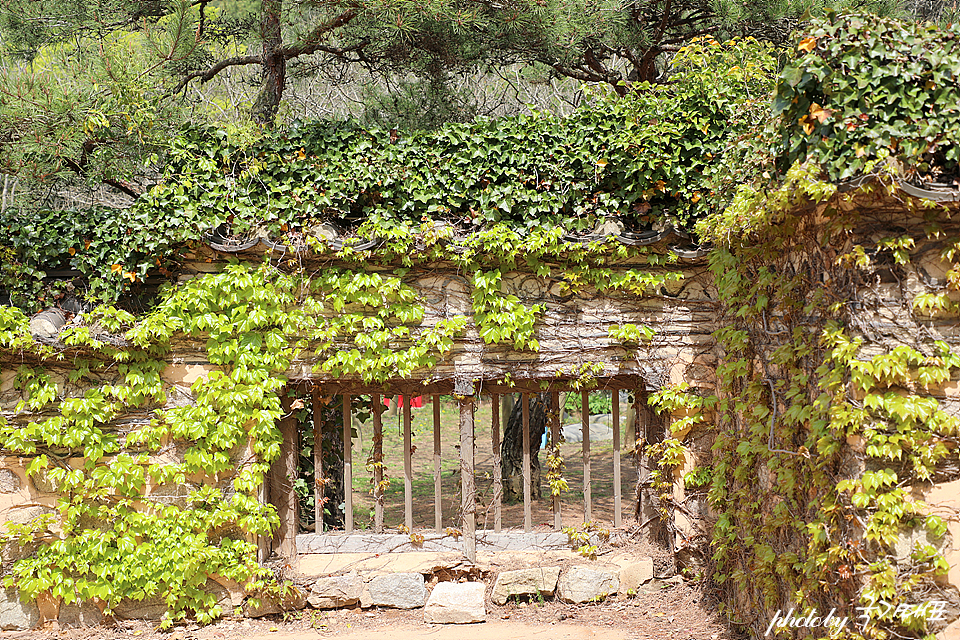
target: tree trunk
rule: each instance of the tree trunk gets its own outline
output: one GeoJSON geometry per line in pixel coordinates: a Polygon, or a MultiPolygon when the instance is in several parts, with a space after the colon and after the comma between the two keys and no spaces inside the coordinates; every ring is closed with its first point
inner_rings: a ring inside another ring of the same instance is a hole
{"type": "MultiPolygon", "coordinates": [[[[514,405],[505,426],[501,451],[502,459],[501,463],[504,497],[505,501],[522,499],[523,492],[522,467],[523,458],[522,401],[517,401],[514,405]]],[[[541,499],[541,468],[538,455],[541,441],[547,427],[548,415],[551,408],[550,393],[543,393],[530,396],[529,420],[530,424],[531,497],[535,499],[541,499]]]]}
{"type": "Polygon", "coordinates": [[[636,436],[643,441],[643,449],[636,452],[638,468],[637,497],[635,516],[638,521],[649,523],[650,538],[673,551],[672,521],[665,521],[660,517],[661,503],[657,492],[651,485],[651,472],[660,465],[657,461],[652,459],[644,451],[647,447],[663,441],[667,430],[669,421],[657,413],[648,403],[648,396],[645,391],[637,390],[635,398],[637,421],[635,428],[636,436]]]}
{"type": "Polygon", "coordinates": [[[285,84],[286,60],[282,53],[282,31],[281,22],[283,0],[262,0],[261,13],[261,27],[263,42],[262,56],[263,74],[263,83],[259,94],[253,107],[253,118],[257,123],[267,127],[272,127],[275,121],[285,84]]]}

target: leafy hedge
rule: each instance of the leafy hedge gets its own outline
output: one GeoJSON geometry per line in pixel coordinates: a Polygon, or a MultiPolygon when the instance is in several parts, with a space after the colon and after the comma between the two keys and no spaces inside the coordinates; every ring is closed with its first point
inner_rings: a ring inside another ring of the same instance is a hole
{"type": "Polygon", "coordinates": [[[674,62],[676,73],[671,85],[648,87],[627,99],[602,94],[567,118],[543,113],[464,124],[450,124],[437,131],[404,135],[384,130],[365,130],[352,122],[319,122],[304,124],[266,137],[249,146],[232,145],[220,131],[199,131],[179,142],[169,181],[149,194],[144,207],[187,223],[240,220],[295,224],[318,219],[355,217],[371,220],[446,218],[459,223],[492,224],[504,221],[525,228],[554,223],[576,228],[592,225],[597,216],[618,215],[636,220],[649,215],[687,226],[707,209],[721,159],[733,138],[750,122],[744,113],[771,90],[774,61],[768,49],[751,40],[735,44],[702,43],[689,47],[674,62]]]}
{"type": "Polygon", "coordinates": [[[942,28],[863,15],[834,15],[813,22],[797,45],[798,56],[783,70],[772,107],[778,117],[779,158],[782,169],[801,159],[817,162],[831,180],[840,180],[871,172],[877,161],[887,157],[896,159],[905,172],[950,180],[958,177],[960,151],[960,24],[942,28]]]}
{"type": "Polygon", "coordinates": [[[185,243],[199,239],[203,231],[229,222],[234,230],[264,225],[274,236],[329,219],[355,228],[364,220],[380,232],[398,225],[430,219],[451,221],[463,234],[501,224],[522,232],[554,225],[573,230],[593,228],[598,219],[617,214],[632,228],[645,228],[653,221],[666,221],[685,228],[724,201],[732,183],[723,169],[723,158],[762,118],[776,63],[768,47],[751,40],[736,43],[698,42],[675,57],[673,82],[665,86],[650,86],[626,99],[601,94],[567,118],[544,113],[446,126],[432,133],[365,130],[353,121],[306,123],[250,141],[236,141],[221,129],[191,130],[175,141],[163,181],[127,211],[96,212],[91,220],[73,212],[39,213],[48,230],[37,234],[38,225],[21,226],[8,218],[0,229],[0,243],[18,251],[5,279],[27,305],[36,299],[36,279],[52,267],[73,267],[89,277],[93,296],[109,301],[156,268],[185,243]],[[96,229],[118,230],[111,252],[91,254],[86,241],[96,236],[96,229]]]}

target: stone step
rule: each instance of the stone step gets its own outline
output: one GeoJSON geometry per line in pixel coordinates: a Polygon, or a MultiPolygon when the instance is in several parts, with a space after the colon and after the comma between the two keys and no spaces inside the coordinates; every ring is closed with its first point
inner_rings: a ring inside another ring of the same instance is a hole
{"type": "MultiPolygon", "coordinates": [[[[463,537],[425,532],[421,534],[423,538],[422,544],[415,544],[409,534],[381,534],[363,533],[341,534],[302,534],[297,536],[296,542],[298,554],[375,553],[429,552],[463,552],[463,537]]],[[[553,551],[568,550],[570,546],[567,534],[560,532],[529,533],[517,532],[498,533],[483,531],[477,533],[477,550],[494,552],[513,551],[553,551]]]]}

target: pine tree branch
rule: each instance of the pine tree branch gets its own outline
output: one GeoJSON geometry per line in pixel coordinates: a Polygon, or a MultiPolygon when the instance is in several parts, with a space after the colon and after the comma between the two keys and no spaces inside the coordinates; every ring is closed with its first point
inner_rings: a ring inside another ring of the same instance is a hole
{"type": "Polygon", "coordinates": [[[326,35],[340,27],[347,25],[359,15],[357,8],[346,11],[329,21],[318,25],[304,38],[297,43],[281,48],[278,53],[288,60],[303,55],[308,55],[317,51],[321,51],[335,55],[341,55],[358,49],[366,45],[366,41],[348,48],[340,48],[324,45],[322,41],[326,35]]]}
{"type": "Polygon", "coordinates": [[[173,94],[178,93],[185,88],[188,83],[196,78],[200,78],[201,84],[205,83],[212,79],[226,68],[234,66],[242,66],[252,64],[262,64],[263,61],[261,56],[242,56],[223,60],[203,71],[196,71],[189,74],[183,78],[171,92],[173,94]]]}

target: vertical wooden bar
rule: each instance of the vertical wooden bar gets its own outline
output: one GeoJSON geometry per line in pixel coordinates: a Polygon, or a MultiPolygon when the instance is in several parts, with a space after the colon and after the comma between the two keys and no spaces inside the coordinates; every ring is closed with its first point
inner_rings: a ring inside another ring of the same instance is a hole
{"type": "Polygon", "coordinates": [[[516,401],[515,396],[517,395],[512,393],[507,393],[500,396],[500,424],[505,427],[508,423],[511,414],[516,401]]]}
{"type": "Polygon", "coordinates": [[[491,426],[493,461],[493,492],[494,514],[494,532],[500,533],[502,525],[502,495],[503,497],[500,439],[500,394],[492,394],[491,399],[491,426]]]}
{"type": "Polygon", "coordinates": [[[347,533],[353,532],[353,502],[352,479],[352,408],[350,395],[344,393],[342,397],[343,421],[342,429],[343,449],[343,464],[345,509],[344,516],[344,528],[347,533]]]}
{"type": "Polygon", "coordinates": [[[314,448],[313,452],[314,474],[314,501],[315,533],[320,533],[324,531],[324,520],[323,513],[325,498],[325,487],[323,463],[322,405],[318,387],[311,390],[312,399],[314,448]]]}
{"type": "Polygon", "coordinates": [[[373,430],[374,490],[375,509],[374,518],[374,533],[383,533],[384,521],[384,497],[383,480],[384,476],[383,461],[383,438],[382,415],[384,408],[380,394],[373,394],[371,400],[373,407],[373,430]]]}
{"type": "Polygon", "coordinates": [[[621,496],[621,452],[620,429],[620,393],[619,389],[612,389],[612,408],[613,433],[614,451],[613,465],[614,487],[614,527],[620,527],[622,523],[621,496]]]}
{"type": "Polygon", "coordinates": [[[412,458],[411,417],[410,396],[403,394],[403,427],[404,449],[404,521],[407,528],[412,531],[413,527],[412,484],[412,458]]]}
{"type": "Polygon", "coordinates": [[[442,489],[441,466],[441,436],[440,432],[441,420],[441,414],[440,395],[433,395],[433,426],[434,448],[434,482],[435,516],[435,529],[438,534],[442,532],[442,489]]]}
{"type": "Polygon", "coordinates": [[[530,395],[526,393],[521,394],[522,414],[522,444],[523,448],[522,465],[523,492],[524,508],[524,532],[532,531],[531,485],[530,442],[529,409],[530,395]]]}
{"type": "MultiPolygon", "coordinates": [[[[267,535],[259,535],[257,540],[258,550],[258,561],[262,563],[266,561],[271,556],[271,537],[267,535]]],[[[263,481],[260,486],[259,497],[261,503],[266,504],[270,502],[269,488],[272,474],[266,473],[263,481]]]]}
{"type": "Polygon", "coordinates": [[[584,522],[591,521],[591,493],[590,460],[589,409],[589,391],[583,390],[581,394],[582,440],[583,477],[584,513],[584,522]]]}
{"type": "Polygon", "coordinates": [[[463,514],[463,532],[464,553],[469,562],[476,562],[476,499],[474,469],[474,429],[473,396],[464,396],[459,399],[460,419],[460,449],[461,491],[462,499],[461,510],[463,514]]]}
{"type": "MultiPolygon", "coordinates": [[[[551,422],[550,426],[551,432],[551,444],[552,448],[559,447],[560,435],[560,425],[562,409],[559,392],[555,391],[551,393],[551,398],[553,410],[551,413],[551,422]]],[[[554,524],[555,531],[559,531],[562,529],[561,512],[561,504],[559,495],[552,495],[553,504],[554,524]]]]}
{"type": "Polygon", "coordinates": [[[279,458],[274,461],[271,467],[270,495],[271,501],[275,506],[280,523],[274,535],[273,551],[292,562],[296,557],[296,537],[299,525],[298,502],[294,484],[298,475],[297,468],[299,445],[298,439],[299,435],[297,418],[292,409],[292,400],[284,393],[282,400],[284,415],[280,420],[278,426],[282,436],[281,451],[279,458]]]}

